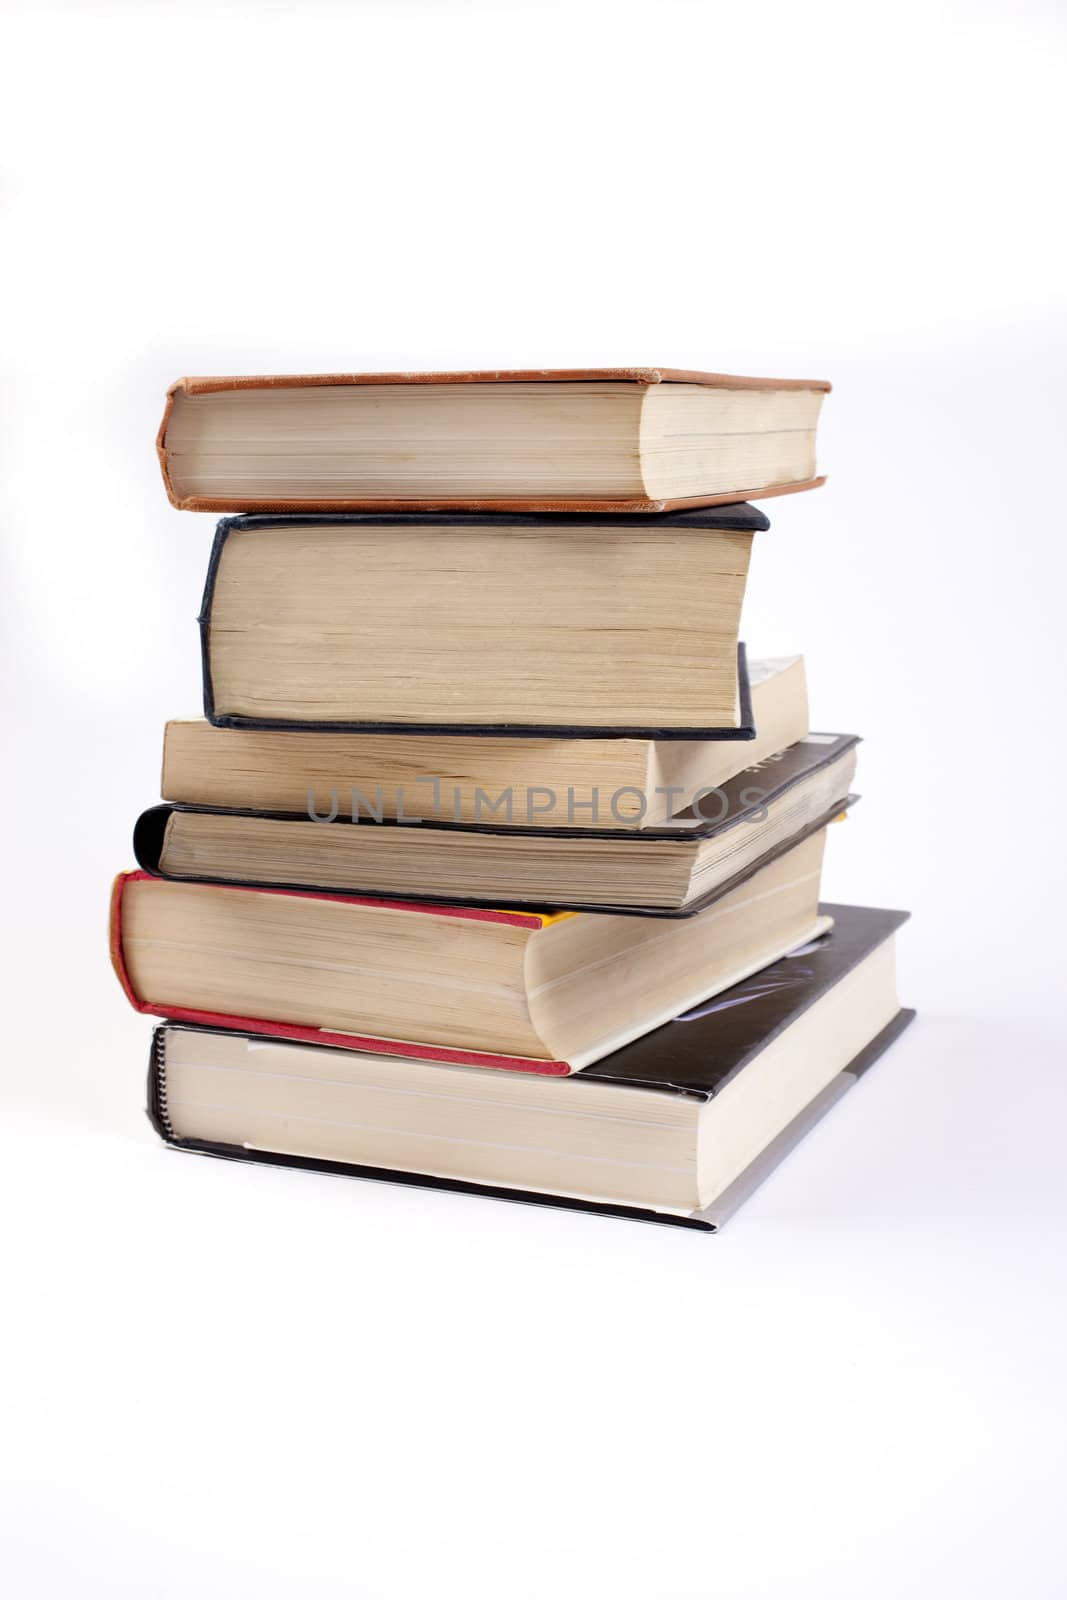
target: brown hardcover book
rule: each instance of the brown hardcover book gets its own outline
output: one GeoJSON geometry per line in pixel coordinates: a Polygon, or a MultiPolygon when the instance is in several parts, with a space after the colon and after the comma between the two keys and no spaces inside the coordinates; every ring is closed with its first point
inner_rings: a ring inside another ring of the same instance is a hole
{"type": "Polygon", "coordinates": [[[425,510],[650,512],[736,502],[815,487],[815,432],[826,381],[751,378],[667,368],[621,368],[183,378],[170,389],[157,443],[167,493],[177,508],[202,511],[388,511],[425,510]]]}

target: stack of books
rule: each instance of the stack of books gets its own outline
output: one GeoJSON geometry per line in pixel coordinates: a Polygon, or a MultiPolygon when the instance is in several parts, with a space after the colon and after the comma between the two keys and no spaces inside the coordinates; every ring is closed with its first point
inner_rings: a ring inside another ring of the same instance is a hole
{"type": "Polygon", "coordinates": [[[802,658],[748,660],[739,636],[751,547],[770,523],[748,500],[815,487],[815,428],[827,384],[648,369],[183,380],[171,389],[158,443],[167,492],[179,509],[225,511],[210,558],[201,623],[205,719],[167,724],[161,797],[135,825],[136,870],[117,879],[112,908],[113,964],[134,1007],[157,1017],[149,1076],[149,1116],[176,1148],[714,1228],[911,1019],[896,1000],[892,944],[903,913],[819,904],[826,833],[851,804],[857,736],[810,731],[802,658]]]}

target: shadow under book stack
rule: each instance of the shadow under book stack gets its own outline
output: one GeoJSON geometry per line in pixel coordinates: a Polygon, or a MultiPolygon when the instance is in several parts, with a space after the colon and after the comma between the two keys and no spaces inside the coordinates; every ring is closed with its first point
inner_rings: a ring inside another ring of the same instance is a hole
{"type": "Polygon", "coordinates": [[[751,548],[770,523],[748,500],[815,486],[815,428],[826,384],[648,369],[183,380],[170,393],[158,445],[168,494],[179,509],[226,512],[212,550],[201,618],[205,719],[167,724],[161,804],[138,819],[133,846],[140,868],[117,879],[112,908],[112,960],[133,1006],[155,1016],[148,1112],[161,1137],[176,1148],[714,1229],[911,1019],[896,997],[892,946],[904,913],[819,903],[820,871],[828,827],[852,801],[857,737],[810,730],[802,658],[748,659],[738,637],[751,548]]]}

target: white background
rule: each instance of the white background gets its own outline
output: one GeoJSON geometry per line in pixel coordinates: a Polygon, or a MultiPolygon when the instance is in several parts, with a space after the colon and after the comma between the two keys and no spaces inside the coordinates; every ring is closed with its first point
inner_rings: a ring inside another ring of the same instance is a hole
{"type": "Polygon", "coordinates": [[[1053,4],[497,4],[134,4],[3,5],[0,418],[6,852],[4,865],[0,1581],[15,1596],[704,1596],[1060,1595],[1064,1405],[1063,647],[1064,473],[1063,30],[1053,4]],[[197,609],[213,522],[167,506],[152,452],[165,384],[182,373],[617,364],[630,362],[833,379],[820,442],[826,490],[774,503],[754,561],[744,633],[756,652],[806,652],[817,726],[863,731],[862,805],[829,841],[827,896],[908,907],[901,989],[922,1020],[717,1239],[485,1202],[182,1158],[159,1148],[140,1113],[149,1024],[126,1007],[105,959],[105,901],[137,811],[156,798],[163,720],[198,711],[197,609]]]}

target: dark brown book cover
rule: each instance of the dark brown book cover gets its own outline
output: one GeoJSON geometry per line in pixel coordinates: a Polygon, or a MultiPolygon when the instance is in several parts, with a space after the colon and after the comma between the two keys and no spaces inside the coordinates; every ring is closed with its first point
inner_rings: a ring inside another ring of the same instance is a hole
{"type": "Polygon", "coordinates": [[[725,494],[657,501],[637,496],[621,500],[523,497],[478,497],[459,501],[455,498],[279,501],[226,496],[176,496],[168,468],[167,429],[176,393],[192,396],[240,390],[374,385],[613,382],[645,386],[673,382],[729,389],[767,390],[802,389],[830,392],[831,385],[823,380],[755,378],[666,367],[618,367],[581,369],[504,369],[489,371],[355,373],[213,377],[184,377],[170,386],[157,438],[157,452],[168,497],[178,509],[198,511],[301,513],[360,509],[368,511],[455,510],[460,503],[471,510],[555,512],[584,511],[608,514],[659,512],[772,497],[818,487],[826,481],[823,476],[785,485],[756,485],[725,494]]]}

